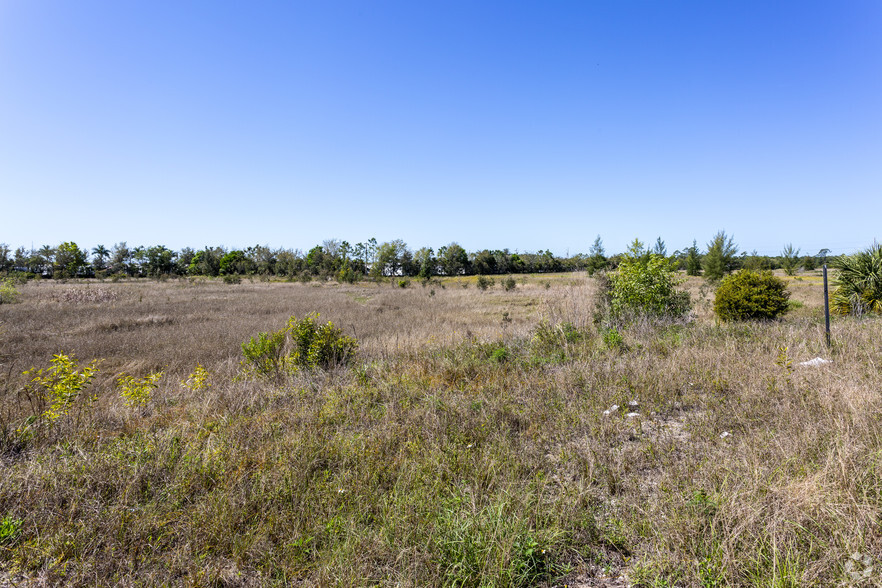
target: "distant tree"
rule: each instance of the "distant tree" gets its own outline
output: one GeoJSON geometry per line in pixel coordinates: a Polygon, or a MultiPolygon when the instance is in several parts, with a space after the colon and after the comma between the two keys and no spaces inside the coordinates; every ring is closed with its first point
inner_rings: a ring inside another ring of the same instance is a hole
{"type": "Polygon", "coordinates": [[[9,246],[4,243],[0,243],[0,272],[8,273],[12,269],[13,265],[13,260],[9,246]]]}
{"type": "Polygon", "coordinates": [[[704,270],[706,278],[713,281],[720,279],[735,268],[735,257],[738,251],[732,236],[727,236],[724,231],[719,231],[707,245],[707,252],[704,258],[704,270]]]}
{"type": "Polygon", "coordinates": [[[510,271],[513,273],[524,273],[526,270],[526,263],[523,259],[518,253],[510,254],[510,271]]]}
{"type": "Polygon", "coordinates": [[[440,248],[438,258],[445,275],[452,276],[461,275],[467,272],[469,262],[467,253],[457,242],[453,242],[448,245],[440,248]]]}
{"type": "Polygon", "coordinates": [[[13,267],[21,271],[21,270],[32,271],[29,266],[28,262],[31,256],[27,250],[23,247],[18,247],[13,254],[13,267]]]}
{"type": "Polygon", "coordinates": [[[503,250],[493,250],[491,253],[495,260],[495,265],[497,273],[509,273],[513,272],[512,257],[510,252],[507,248],[503,250]]]}
{"type": "Polygon", "coordinates": [[[827,258],[830,252],[830,250],[826,248],[822,248],[816,255],[817,258],[820,265],[823,265],[827,263],[827,258]]]}
{"type": "Polygon", "coordinates": [[[378,248],[378,243],[376,238],[372,237],[366,242],[364,250],[365,254],[365,266],[368,267],[372,265],[376,261],[376,257],[378,248]]]}
{"type": "Polygon", "coordinates": [[[652,253],[663,257],[667,257],[667,251],[665,243],[660,236],[659,236],[652,250],[652,253]]]}
{"type": "Polygon", "coordinates": [[[137,246],[132,249],[131,256],[130,275],[136,276],[140,276],[144,273],[144,269],[147,259],[147,249],[143,246],[137,246]]]}
{"type": "Polygon", "coordinates": [[[290,277],[294,277],[306,270],[306,263],[301,251],[281,250],[276,255],[276,271],[277,275],[282,275],[290,277]]]}
{"type": "Polygon", "coordinates": [[[152,246],[146,249],[145,254],[144,268],[148,276],[156,277],[162,275],[169,275],[174,271],[176,253],[162,245],[157,246],[152,246]]]}
{"type": "Polygon", "coordinates": [[[629,245],[625,253],[625,257],[629,258],[633,261],[635,260],[645,264],[653,253],[636,237],[629,245]]]}
{"type": "Polygon", "coordinates": [[[331,257],[340,257],[341,251],[341,244],[340,240],[336,239],[330,239],[323,241],[322,246],[323,252],[327,255],[331,257]]]}
{"type": "Polygon", "coordinates": [[[818,266],[818,262],[816,256],[807,255],[802,258],[800,263],[805,271],[810,271],[815,270],[818,266]]]}
{"type": "Polygon", "coordinates": [[[219,271],[220,275],[244,275],[252,273],[254,266],[252,261],[247,257],[243,251],[239,250],[232,250],[225,254],[220,260],[219,271]]]}
{"type": "Polygon", "coordinates": [[[188,269],[195,255],[195,251],[189,247],[184,247],[178,254],[175,261],[174,273],[178,275],[185,275],[188,273],[188,269]]]}
{"type": "Polygon", "coordinates": [[[743,269],[748,269],[756,272],[768,270],[771,270],[773,265],[768,257],[759,255],[755,249],[749,254],[744,251],[741,255],[741,259],[740,264],[743,269]]]}
{"type": "Polygon", "coordinates": [[[471,260],[472,271],[477,274],[482,275],[489,275],[497,273],[496,258],[490,251],[486,249],[473,254],[472,253],[471,260]]]}
{"type": "Polygon", "coordinates": [[[325,265],[325,252],[323,246],[317,245],[308,251],[306,257],[306,265],[310,272],[317,275],[325,265]]]}
{"type": "Polygon", "coordinates": [[[601,236],[598,234],[589,251],[589,257],[585,268],[590,276],[597,272],[606,269],[609,265],[602,242],[601,236]]]}
{"type": "Polygon", "coordinates": [[[382,243],[378,248],[376,260],[372,269],[372,275],[376,277],[383,276],[407,275],[407,272],[412,271],[412,254],[407,247],[406,243],[402,239],[397,239],[392,241],[382,243]]]}
{"type": "Polygon", "coordinates": [[[129,273],[129,265],[131,258],[131,252],[127,246],[127,242],[123,241],[114,245],[110,254],[109,271],[113,273],[129,273]]]}
{"type": "Polygon", "coordinates": [[[64,278],[73,278],[83,272],[87,265],[87,253],[79,248],[75,242],[64,242],[56,248],[53,269],[53,277],[64,278]]]}
{"type": "Polygon", "coordinates": [[[250,262],[254,272],[261,275],[270,275],[275,274],[276,256],[276,252],[271,249],[267,246],[256,245],[246,249],[245,254],[250,262]]]}
{"type": "Polygon", "coordinates": [[[798,248],[794,250],[792,243],[788,243],[781,252],[781,264],[787,276],[788,275],[793,275],[800,262],[799,255],[800,251],[798,248]]]}
{"type": "Polygon", "coordinates": [[[218,276],[220,273],[220,262],[226,251],[221,247],[207,247],[195,253],[188,268],[188,275],[213,276],[218,276]]]}
{"type": "Polygon", "coordinates": [[[693,239],[693,244],[687,249],[686,264],[686,273],[690,276],[701,276],[701,259],[699,250],[697,246],[697,241],[693,239]]]}
{"type": "Polygon", "coordinates": [[[437,261],[434,256],[434,252],[432,248],[423,247],[416,251],[414,255],[414,262],[418,267],[418,275],[420,278],[427,279],[436,274],[437,269],[437,261]]]}
{"type": "Polygon", "coordinates": [[[29,264],[31,272],[44,275],[53,276],[54,272],[54,262],[56,253],[56,249],[48,245],[43,245],[40,249],[32,253],[29,264]]]}
{"type": "Polygon", "coordinates": [[[96,272],[106,270],[106,261],[110,255],[110,251],[103,245],[99,244],[94,248],[92,250],[93,257],[92,266],[96,272]]]}

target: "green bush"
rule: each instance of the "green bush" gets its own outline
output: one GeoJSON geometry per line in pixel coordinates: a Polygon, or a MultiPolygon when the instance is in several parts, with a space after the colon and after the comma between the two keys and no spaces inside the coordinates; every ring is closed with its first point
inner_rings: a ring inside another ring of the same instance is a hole
{"type": "Polygon", "coordinates": [[[354,338],[343,335],[342,330],[330,323],[318,324],[318,313],[313,313],[302,319],[291,316],[285,329],[270,333],[261,333],[241,345],[244,358],[243,363],[261,375],[280,374],[283,370],[312,369],[325,369],[340,365],[350,364],[358,347],[354,338]]]}
{"type": "Polygon", "coordinates": [[[282,362],[287,334],[286,329],[271,333],[258,333],[257,337],[241,344],[242,351],[246,364],[260,374],[267,374],[279,371],[282,366],[282,362]]]}
{"type": "Polygon", "coordinates": [[[789,309],[789,293],[783,280],[776,277],[769,271],[743,270],[724,278],[715,295],[714,310],[721,321],[735,321],[757,319],[771,320],[785,314],[789,309]]]}
{"type": "Polygon", "coordinates": [[[513,291],[516,287],[516,282],[514,278],[510,275],[502,280],[502,286],[504,291],[513,291]]]}
{"type": "Polygon", "coordinates": [[[678,281],[674,277],[671,265],[666,258],[660,255],[650,253],[639,256],[626,256],[619,265],[617,270],[610,274],[606,295],[608,299],[609,310],[613,317],[621,319],[639,316],[679,318],[688,313],[691,307],[689,293],[677,290],[678,281]]]}
{"type": "Polygon", "coordinates": [[[0,304],[7,303],[14,303],[18,301],[19,293],[16,287],[16,281],[12,278],[5,278],[0,281],[0,304]]]}
{"type": "Polygon", "coordinates": [[[353,284],[357,282],[359,278],[359,274],[354,271],[347,263],[347,264],[338,271],[336,278],[338,282],[343,283],[348,283],[353,284]]]}
{"type": "Polygon", "coordinates": [[[482,291],[486,290],[494,285],[495,281],[491,278],[487,277],[483,275],[479,275],[477,279],[477,287],[482,291]]]}
{"type": "Polygon", "coordinates": [[[350,363],[353,358],[358,346],[357,342],[354,338],[343,335],[342,330],[334,325],[330,321],[324,324],[316,324],[319,314],[315,313],[299,320],[292,316],[289,320],[287,329],[293,344],[293,350],[289,355],[289,362],[298,367],[307,368],[320,368],[324,369],[350,363]]]}
{"type": "Polygon", "coordinates": [[[882,313],[882,244],[876,244],[869,249],[849,256],[840,256],[832,261],[831,266],[840,271],[834,282],[835,289],[831,298],[832,309],[839,314],[854,314],[859,316],[868,312],[882,313]]]}

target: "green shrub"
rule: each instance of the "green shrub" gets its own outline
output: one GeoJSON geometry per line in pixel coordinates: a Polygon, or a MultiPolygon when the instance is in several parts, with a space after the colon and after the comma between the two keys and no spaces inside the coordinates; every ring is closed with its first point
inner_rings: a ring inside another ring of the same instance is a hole
{"type": "Polygon", "coordinates": [[[338,282],[343,283],[348,283],[352,284],[357,282],[359,278],[359,274],[358,274],[347,264],[338,271],[336,278],[338,282]]]}
{"type": "Polygon", "coordinates": [[[615,326],[602,330],[602,336],[604,344],[608,349],[623,349],[625,346],[623,337],[615,326]]]}
{"type": "Polygon", "coordinates": [[[358,347],[357,341],[353,338],[342,334],[342,330],[334,325],[330,321],[322,325],[316,324],[319,314],[315,313],[299,320],[292,316],[289,320],[286,332],[290,334],[293,345],[293,349],[288,358],[289,362],[295,366],[306,368],[328,368],[338,365],[344,365],[351,362],[358,347]]]}
{"type": "Polygon", "coordinates": [[[789,309],[789,293],[784,282],[768,271],[743,270],[724,278],[716,293],[714,305],[715,314],[723,321],[733,321],[757,319],[771,320],[785,314],[789,309]]]}
{"type": "Polygon", "coordinates": [[[48,423],[52,424],[68,414],[75,402],[90,385],[98,370],[98,360],[94,360],[87,366],[80,369],[75,358],[62,353],[54,355],[50,368],[33,368],[22,373],[30,378],[29,389],[41,394],[48,407],[40,414],[48,423]]]}
{"type": "Polygon", "coordinates": [[[516,280],[510,275],[502,280],[502,286],[505,291],[513,291],[516,287],[516,280]]]}
{"type": "Polygon", "coordinates": [[[831,266],[840,271],[834,282],[835,289],[831,298],[832,309],[839,314],[853,314],[859,316],[868,312],[882,313],[882,244],[876,244],[867,250],[848,256],[841,256],[831,261],[831,266]]]}
{"type": "Polygon", "coordinates": [[[296,370],[302,368],[311,368],[325,369],[338,365],[344,365],[351,362],[358,347],[356,339],[342,335],[342,329],[337,328],[333,323],[317,324],[318,314],[314,313],[302,319],[291,316],[285,329],[270,333],[260,333],[249,341],[242,344],[244,365],[262,375],[279,374],[284,370],[296,370]]]}
{"type": "Polygon", "coordinates": [[[627,256],[623,258],[616,271],[610,274],[606,293],[610,312],[614,318],[627,319],[636,316],[665,317],[675,318],[682,317],[690,311],[691,305],[688,293],[676,289],[678,282],[674,277],[671,265],[666,258],[660,255],[651,253],[638,256],[627,256]]]}
{"type": "Polygon", "coordinates": [[[252,337],[249,341],[243,342],[241,346],[244,358],[248,365],[260,374],[267,374],[279,371],[281,367],[285,341],[287,336],[286,330],[270,333],[260,332],[256,338],[252,337]]]}
{"type": "Polygon", "coordinates": [[[734,240],[732,236],[728,236],[724,231],[719,231],[707,245],[707,251],[704,257],[703,262],[704,274],[707,279],[713,281],[719,280],[733,270],[736,264],[736,259],[735,257],[738,252],[738,247],[734,244],[734,240]]]}
{"type": "Polygon", "coordinates": [[[140,379],[124,374],[118,378],[117,383],[121,396],[128,407],[144,407],[148,403],[153,390],[158,387],[157,381],[163,376],[163,372],[159,371],[140,379]]]}
{"type": "Polygon", "coordinates": [[[0,304],[17,302],[19,297],[19,293],[16,287],[16,280],[12,278],[5,278],[0,281],[0,304]]]}
{"type": "Polygon", "coordinates": [[[477,279],[477,287],[482,291],[486,290],[494,285],[495,281],[491,278],[487,277],[483,275],[479,275],[477,279]]]}

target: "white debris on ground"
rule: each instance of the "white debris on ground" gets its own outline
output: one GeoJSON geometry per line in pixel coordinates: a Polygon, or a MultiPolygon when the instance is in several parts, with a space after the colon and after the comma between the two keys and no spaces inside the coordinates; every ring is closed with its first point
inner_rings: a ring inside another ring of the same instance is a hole
{"type": "Polygon", "coordinates": [[[640,416],[640,414],[636,412],[630,412],[625,415],[627,419],[632,419],[640,416]]]}
{"type": "Polygon", "coordinates": [[[802,366],[806,366],[811,367],[829,364],[833,362],[830,360],[824,359],[820,357],[815,358],[804,362],[801,362],[797,365],[802,366]]]}
{"type": "Polygon", "coordinates": [[[618,405],[613,405],[611,408],[606,410],[602,413],[604,417],[609,416],[613,413],[617,411],[618,411],[619,407],[618,405]]]}
{"type": "Polygon", "coordinates": [[[730,436],[733,435],[728,431],[724,431],[726,432],[721,433],[720,437],[721,439],[725,439],[730,436]]]}

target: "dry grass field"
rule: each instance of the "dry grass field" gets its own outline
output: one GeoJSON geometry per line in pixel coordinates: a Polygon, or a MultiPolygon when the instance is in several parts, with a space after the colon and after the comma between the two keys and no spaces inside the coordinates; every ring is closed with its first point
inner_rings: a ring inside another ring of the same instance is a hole
{"type": "Polygon", "coordinates": [[[597,292],[592,277],[570,274],[520,277],[515,290],[478,289],[472,277],[409,285],[206,281],[34,282],[21,286],[20,303],[0,306],[0,570],[26,585],[69,586],[615,586],[882,586],[882,320],[834,319],[832,349],[824,344],[822,287],[816,275],[788,279],[794,310],[778,323],[717,324],[712,315],[713,291],[695,277],[683,285],[691,293],[695,319],[685,324],[633,325],[614,336],[595,327],[592,317],[597,292]],[[329,370],[287,371],[261,376],[242,367],[242,342],[316,311],[359,341],[355,363],[329,370]],[[29,381],[60,352],[75,358],[81,368],[98,359],[96,374],[78,394],[69,395],[62,416],[50,418],[51,393],[29,381]],[[127,402],[117,383],[123,374],[140,378],[163,372],[144,406],[127,402]],[[209,374],[201,389],[191,377],[198,364],[209,374]],[[798,365],[819,355],[833,362],[815,367],[798,365]]]}

